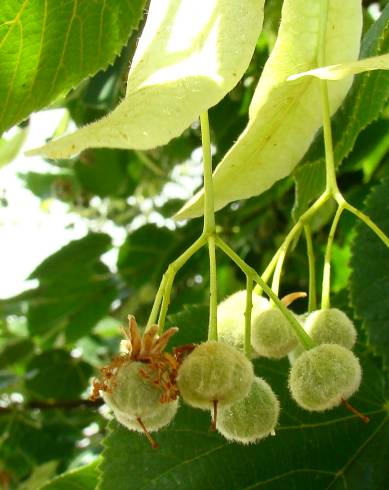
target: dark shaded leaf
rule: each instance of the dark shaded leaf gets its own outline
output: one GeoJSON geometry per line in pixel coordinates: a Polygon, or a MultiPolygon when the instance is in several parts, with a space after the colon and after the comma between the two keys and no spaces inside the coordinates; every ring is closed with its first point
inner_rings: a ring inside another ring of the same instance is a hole
{"type": "Polygon", "coordinates": [[[190,225],[179,230],[172,231],[166,228],[161,228],[151,224],[147,224],[130,234],[122,246],[119,252],[118,263],[119,272],[126,280],[131,287],[139,287],[147,283],[158,283],[170,262],[176,259],[194,240],[200,233],[196,225],[190,225]]]}
{"type": "MultiPolygon", "coordinates": [[[[387,292],[389,287],[389,250],[373,232],[362,223],[357,223],[355,239],[352,244],[352,254],[351,263],[352,273],[350,279],[351,301],[356,313],[363,321],[363,326],[366,330],[368,343],[376,353],[383,357],[384,366],[389,367],[389,305],[387,292]]],[[[388,200],[389,190],[389,180],[387,177],[382,183],[373,189],[366,202],[366,212],[385,233],[389,234],[389,204],[388,200]]]]}
{"type": "Polygon", "coordinates": [[[153,450],[143,436],[129,431],[115,422],[110,423],[110,433],[105,441],[104,459],[100,467],[102,478],[98,490],[123,490],[128,488],[151,489],[176,487],[193,490],[200,488],[235,490],[257,488],[281,489],[285,488],[308,489],[329,488],[340,483],[351,488],[384,488],[368,486],[368,482],[385,482],[386,467],[376,465],[372,456],[373,450],[380,459],[385,442],[382,438],[388,427],[388,417],[383,394],[383,379],[369,359],[363,359],[364,381],[359,393],[352,399],[352,403],[370,416],[370,424],[365,424],[342,407],[322,414],[311,414],[298,408],[289,397],[286,378],[288,369],[286,362],[279,363],[262,361],[256,364],[256,371],[269,382],[280,399],[282,408],[280,423],[275,437],[269,437],[258,444],[245,446],[229,443],[220,436],[209,431],[210,414],[182,406],[172,424],[155,435],[160,447],[158,451],[153,450]],[[369,452],[370,458],[365,459],[366,465],[362,469],[357,457],[363,451],[369,452]]]}
{"type": "Polygon", "coordinates": [[[31,356],[34,352],[34,344],[31,339],[27,338],[17,339],[9,341],[5,346],[0,353],[0,370],[19,361],[25,360],[31,356]]]}
{"type": "Polygon", "coordinates": [[[93,369],[90,365],[79,359],[73,358],[67,351],[58,349],[46,351],[32,359],[27,366],[27,379],[25,383],[27,390],[37,397],[46,399],[59,400],[72,400],[77,399],[88,386],[89,378],[93,374],[93,369]]]}

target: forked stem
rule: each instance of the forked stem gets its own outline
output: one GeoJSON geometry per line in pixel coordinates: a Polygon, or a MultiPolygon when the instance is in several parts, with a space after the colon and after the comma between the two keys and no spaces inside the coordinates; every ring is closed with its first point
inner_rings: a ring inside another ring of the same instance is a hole
{"type": "MultiPolygon", "coordinates": [[[[174,261],[169,265],[167,270],[164,275],[158,292],[163,297],[162,304],[158,320],[159,330],[160,335],[163,331],[167,313],[170,302],[171,291],[175,276],[177,273],[194,254],[207,243],[207,237],[203,234],[189,247],[174,261]]],[[[155,321],[156,312],[158,311],[158,293],[150,316],[152,322],[149,321],[147,329],[149,329],[155,321]]]]}
{"type": "MultiPolygon", "coordinates": [[[[319,209],[330,199],[331,195],[327,190],[300,216],[300,217],[288,233],[283,242],[273,257],[263,273],[261,277],[266,284],[274,271],[281,253],[286,253],[292,243],[302,230],[305,224],[309,222],[319,209]]],[[[262,294],[262,289],[258,284],[254,290],[257,294],[262,294]]]]}
{"type": "Polygon", "coordinates": [[[220,237],[216,237],[216,244],[242,271],[247,276],[256,282],[264,291],[280,310],[285,317],[290,323],[299,339],[305,349],[309,349],[314,347],[314,343],[292,312],[287,308],[267,284],[263,280],[255,270],[251,267],[232,250],[220,237]]]}
{"type": "Polygon", "coordinates": [[[344,208],[353,214],[359,219],[363,222],[381,239],[384,244],[389,248],[389,238],[371,219],[364,213],[353,206],[347,202],[344,202],[344,208]]]}

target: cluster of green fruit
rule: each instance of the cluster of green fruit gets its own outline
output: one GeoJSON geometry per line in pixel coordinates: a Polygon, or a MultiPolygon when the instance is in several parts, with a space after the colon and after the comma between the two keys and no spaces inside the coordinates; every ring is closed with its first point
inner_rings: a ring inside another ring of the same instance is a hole
{"type": "MultiPolygon", "coordinates": [[[[129,358],[112,371],[113,375],[103,391],[104,400],[112,409],[117,420],[131,430],[144,431],[155,445],[148,432],[158,430],[171,422],[178,408],[178,395],[189,405],[214,412],[213,425],[226,439],[246,444],[256,442],[273,432],[277,424],[280,408],[278,400],[272,389],[264,379],[255,376],[252,363],[243,353],[245,326],[246,291],[239,291],[222,302],[218,308],[219,341],[208,341],[194,347],[189,354],[179,358],[163,352],[158,353],[158,363],[150,354],[142,360],[129,358]],[[173,384],[176,396],[165,397],[168,386],[170,394],[173,384]],[[161,374],[169,372],[168,379],[161,374]],[[155,378],[155,368],[159,374],[155,378]]],[[[292,397],[302,408],[312,411],[323,411],[334,407],[345,401],[358,389],[361,378],[361,368],[358,360],[351,351],[356,339],[355,327],[346,314],[335,308],[316,311],[299,318],[316,346],[304,351],[290,324],[278,308],[262,297],[253,294],[252,301],[251,340],[253,357],[261,356],[278,359],[288,355],[292,365],[289,376],[289,387],[292,397]]]]}
{"type": "MultiPolygon", "coordinates": [[[[260,356],[279,359],[287,355],[292,365],[289,375],[289,387],[292,397],[302,408],[312,411],[323,411],[337,406],[358,390],[361,379],[361,368],[357,357],[351,352],[356,340],[356,331],[353,323],[343,311],[333,308],[318,310],[298,318],[316,346],[306,351],[300,344],[291,325],[278,308],[272,305],[266,299],[253,295],[253,305],[251,327],[251,342],[253,357],[260,356]]],[[[219,339],[242,350],[245,326],[243,316],[246,305],[246,291],[240,291],[226,299],[218,308],[219,330],[219,339]]]]}

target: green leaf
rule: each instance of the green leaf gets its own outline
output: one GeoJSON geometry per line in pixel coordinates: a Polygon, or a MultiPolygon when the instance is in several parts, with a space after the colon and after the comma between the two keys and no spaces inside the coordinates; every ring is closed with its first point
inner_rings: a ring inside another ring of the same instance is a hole
{"type": "Polygon", "coordinates": [[[81,129],[75,133],[56,140],[41,148],[33,150],[29,154],[40,154],[55,158],[69,157],[91,147],[108,147],[140,149],[148,149],[163,145],[178,136],[198,118],[199,114],[216,104],[236,85],[249,65],[262,25],[264,0],[222,0],[194,2],[190,0],[151,0],[147,20],[132,62],[128,78],[126,96],[124,100],[109,116],[81,129]]]}
{"type": "Polygon", "coordinates": [[[348,77],[354,75],[369,71],[382,69],[387,70],[389,69],[389,54],[379,56],[362,59],[352,63],[345,63],[323,67],[318,68],[290,76],[287,80],[292,81],[306,76],[310,76],[326,80],[340,80],[348,77]]]}
{"type": "MultiPolygon", "coordinates": [[[[336,164],[340,165],[353,148],[357,138],[361,131],[371,123],[376,120],[385,107],[389,96],[389,73],[385,71],[377,71],[361,74],[355,80],[353,86],[342,105],[332,120],[334,151],[336,164]]],[[[321,194],[325,186],[325,168],[323,132],[319,132],[314,141],[294,175],[296,183],[296,200],[293,213],[295,220],[304,212],[312,201],[321,194]]],[[[370,28],[363,38],[360,57],[365,58],[378,55],[389,51],[389,5],[387,5],[380,17],[370,28]]]]}
{"type": "Polygon", "coordinates": [[[89,382],[89,377],[93,374],[93,369],[90,365],[79,359],[73,358],[68,351],[57,349],[46,351],[32,359],[27,366],[27,378],[25,384],[28,391],[39,398],[58,400],[76,400],[87,387],[89,382]]]}
{"type": "Polygon", "coordinates": [[[33,471],[32,475],[25,481],[20,485],[18,490],[36,490],[42,487],[43,484],[53,477],[55,473],[58,462],[56,461],[50,461],[36,467],[33,471]]]}
{"type": "Polygon", "coordinates": [[[8,164],[13,161],[18,154],[22,146],[26,139],[28,131],[28,128],[19,128],[16,133],[11,137],[7,139],[3,137],[0,140],[0,168],[8,164]]]}
{"type": "MultiPolygon", "coordinates": [[[[354,61],[358,56],[362,23],[362,8],[360,3],[353,0],[331,2],[296,0],[285,0],[283,5],[281,23],[276,44],[264,68],[249,109],[249,124],[216,168],[213,176],[215,203],[215,210],[220,209],[230,202],[239,199],[243,199],[261,194],[279,180],[289,175],[304,155],[322,123],[319,82],[311,78],[305,78],[287,83],[287,78],[299,71],[309,70],[318,66],[318,54],[323,41],[325,45],[325,63],[331,64],[354,61]],[[322,26],[325,30],[325,40],[322,39],[322,26]],[[321,25],[326,18],[326,26],[321,25]]],[[[329,90],[331,114],[340,106],[353,81],[349,79],[330,85],[329,90]]],[[[199,191],[177,215],[176,219],[186,219],[201,215],[203,211],[203,191],[199,191]]]]}
{"type": "Polygon", "coordinates": [[[40,488],[40,490],[94,490],[97,488],[98,480],[98,476],[97,467],[99,463],[99,458],[87,465],[67,472],[59,476],[40,488]]]}
{"type": "MultiPolygon", "coordinates": [[[[75,163],[75,173],[83,188],[101,197],[122,195],[128,191],[129,181],[127,166],[129,162],[129,153],[125,151],[112,150],[106,149],[101,149],[97,151],[84,152],[80,158],[75,163]]],[[[134,190],[135,182],[130,190],[134,190]]]]}
{"type": "Polygon", "coordinates": [[[0,453],[0,459],[4,468],[9,471],[13,478],[25,478],[37,466],[54,460],[69,464],[69,459],[74,453],[76,443],[81,437],[81,429],[93,421],[93,415],[80,411],[68,411],[66,415],[55,410],[25,412],[13,411],[10,415],[4,414],[0,417],[0,432],[1,436],[0,453]]]}
{"type": "MultiPolygon", "coordinates": [[[[350,280],[351,300],[356,313],[363,321],[363,326],[367,333],[367,339],[374,352],[382,357],[385,367],[389,368],[389,306],[387,294],[389,283],[389,251],[374,233],[362,223],[359,223],[356,229],[356,235],[352,245],[352,253],[351,264],[352,272],[350,280]]],[[[389,180],[387,177],[382,183],[373,189],[366,202],[366,212],[383,231],[389,234],[389,206],[388,202],[389,188],[389,180]]]]}
{"type": "Polygon", "coordinates": [[[166,228],[161,228],[151,224],[147,224],[128,235],[126,240],[120,249],[118,260],[118,268],[121,276],[125,278],[129,285],[133,287],[139,287],[150,282],[156,284],[161,278],[170,263],[192,243],[197,236],[193,235],[197,232],[197,228],[186,228],[179,230],[172,231],[166,228]]]}
{"type": "Polygon", "coordinates": [[[27,338],[17,339],[11,341],[7,343],[0,353],[0,370],[19,361],[24,360],[34,354],[34,344],[31,339],[27,338]]]}
{"type": "Polygon", "coordinates": [[[130,33],[137,25],[142,15],[145,0],[119,0],[108,3],[104,0],[95,0],[92,8],[88,3],[75,0],[60,2],[53,0],[35,0],[25,1],[3,0],[0,5],[0,97],[2,104],[0,111],[0,134],[6,129],[21,121],[33,111],[43,108],[74,87],[83,79],[109,65],[127,41],[130,33]]]}
{"type": "Polygon", "coordinates": [[[117,296],[117,285],[114,277],[107,267],[99,260],[100,256],[110,248],[111,240],[109,236],[101,233],[91,233],[82,239],[73,241],[43,261],[30,275],[28,279],[39,279],[39,286],[35,289],[27,291],[18,296],[0,302],[1,308],[5,310],[16,303],[27,303],[27,313],[28,329],[33,336],[41,336],[47,338],[65,331],[67,341],[73,341],[87,334],[109,311],[112,302],[117,296]]]}
{"type": "Polygon", "coordinates": [[[20,179],[24,182],[25,186],[36,196],[43,200],[51,197],[55,197],[64,201],[75,200],[75,195],[77,188],[77,182],[73,174],[67,170],[55,173],[42,173],[30,171],[19,175],[20,179]]]}
{"type": "Polygon", "coordinates": [[[208,331],[209,313],[209,309],[208,305],[185,305],[181,311],[177,313],[168,316],[167,320],[168,326],[177,326],[180,330],[170,339],[168,346],[168,350],[175,346],[183,345],[193,343],[200,343],[206,340],[208,331]]]}
{"type": "Polygon", "coordinates": [[[320,414],[308,413],[297,407],[289,396],[287,388],[287,362],[262,361],[256,364],[256,371],[269,382],[280,399],[282,408],[280,423],[275,436],[267,438],[258,444],[247,446],[230,443],[217,434],[210,432],[210,414],[182,406],[172,424],[154,435],[161,448],[157,451],[152,449],[144,436],[129,431],[115,422],[110,423],[109,433],[104,443],[103,460],[100,469],[102,475],[99,490],[123,490],[129,488],[140,488],[147,490],[176,486],[186,490],[202,488],[229,489],[267,488],[272,489],[295,488],[302,489],[344,487],[360,490],[368,488],[384,488],[387,469],[383,455],[388,455],[387,443],[383,437],[388,431],[388,412],[383,393],[384,379],[369,359],[363,358],[364,377],[363,384],[358,394],[352,399],[352,403],[371,417],[367,425],[344,408],[340,408],[320,414]],[[359,454],[367,466],[360,467],[359,454]],[[377,465],[374,459],[382,461],[383,465],[377,465]]]}
{"type": "Polygon", "coordinates": [[[46,259],[30,274],[29,279],[37,279],[41,282],[46,282],[62,278],[67,275],[71,275],[80,270],[83,272],[92,271],[99,256],[108,251],[111,245],[111,240],[108,235],[101,233],[91,233],[82,238],[71,242],[46,259]],[[69,267],[70,263],[72,267],[69,267]]]}

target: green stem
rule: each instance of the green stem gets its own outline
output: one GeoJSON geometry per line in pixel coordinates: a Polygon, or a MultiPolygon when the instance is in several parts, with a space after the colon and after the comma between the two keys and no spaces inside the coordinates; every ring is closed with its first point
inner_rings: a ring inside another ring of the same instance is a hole
{"type": "Polygon", "coordinates": [[[253,304],[252,301],[253,283],[253,279],[248,275],[246,275],[246,298],[245,321],[245,326],[244,347],[244,351],[247,358],[251,360],[251,317],[253,304]]]}
{"type": "Polygon", "coordinates": [[[320,80],[320,91],[323,120],[323,130],[325,150],[326,174],[326,188],[335,198],[340,192],[337,184],[335,164],[333,148],[333,142],[331,124],[330,108],[329,104],[328,85],[326,80],[320,80]]]}
{"type": "Polygon", "coordinates": [[[287,251],[287,247],[285,247],[279,252],[278,257],[276,265],[274,272],[271,289],[272,289],[274,293],[278,296],[279,294],[279,289],[283,266],[287,251]]]}
{"type": "Polygon", "coordinates": [[[344,208],[356,216],[368,226],[383,242],[389,248],[389,238],[371,219],[365,214],[347,202],[344,202],[344,208]]]}
{"type": "Polygon", "coordinates": [[[208,340],[218,340],[217,323],[217,279],[216,256],[216,252],[215,235],[210,235],[208,238],[209,260],[210,266],[210,302],[209,321],[208,340]]]}
{"type": "Polygon", "coordinates": [[[147,323],[146,330],[147,331],[150,327],[156,323],[159,309],[162,301],[165,289],[166,283],[167,278],[165,273],[162,278],[161,282],[156,295],[150,315],[147,323]]]}
{"type": "MultiPolygon", "coordinates": [[[[289,232],[281,245],[266,268],[264,272],[261,277],[263,281],[267,283],[277,264],[279,256],[284,250],[287,251],[289,247],[292,242],[301,231],[306,222],[309,222],[314,215],[329,199],[332,195],[326,190],[301,216],[289,232]]],[[[262,289],[258,284],[254,290],[256,294],[261,294],[262,289]]]]}
{"type": "Polygon", "coordinates": [[[212,159],[208,113],[206,112],[200,115],[201,132],[202,138],[203,161],[204,183],[204,233],[215,233],[214,197],[213,191],[212,172],[212,159]]]}
{"type": "Polygon", "coordinates": [[[208,340],[218,340],[217,327],[217,278],[216,255],[216,249],[215,240],[216,232],[214,206],[214,199],[212,173],[212,157],[208,113],[205,112],[200,115],[200,120],[202,140],[203,162],[204,186],[204,224],[203,233],[207,237],[209,254],[210,274],[210,302],[209,321],[208,340]]]}
{"type": "Polygon", "coordinates": [[[315,260],[315,256],[313,246],[311,228],[309,224],[303,226],[306,240],[308,261],[309,273],[309,291],[308,312],[316,311],[317,305],[316,280],[315,260]]]}
{"type": "MultiPolygon", "coordinates": [[[[320,88],[320,95],[322,111],[324,143],[325,147],[326,171],[326,189],[333,195],[339,193],[336,177],[335,161],[334,158],[332,133],[331,126],[331,120],[329,99],[328,92],[328,84],[326,80],[319,80],[320,88]]],[[[321,0],[320,10],[319,41],[318,45],[317,62],[318,67],[326,65],[326,52],[327,40],[328,20],[329,0],[321,0]]]]}
{"type": "Polygon", "coordinates": [[[330,230],[327,243],[324,262],[323,275],[322,290],[321,309],[330,308],[330,287],[331,265],[332,251],[333,243],[337,227],[342,213],[344,209],[344,206],[339,206],[334,217],[330,230]]]}
{"type": "Polygon", "coordinates": [[[291,311],[286,307],[263,280],[256,271],[240,258],[220,237],[216,237],[216,244],[247,276],[257,282],[271,300],[272,300],[292,326],[295,332],[305,349],[310,349],[315,345],[309,335],[305,331],[291,311]]]}
{"type": "MultiPolygon", "coordinates": [[[[163,277],[162,282],[166,281],[163,288],[163,297],[161,309],[158,321],[158,324],[160,328],[159,332],[162,333],[163,331],[167,312],[170,301],[171,290],[175,276],[177,273],[193,255],[195,253],[206,244],[207,238],[204,233],[174,261],[169,265],[163,277]]],[[[160,291],[162,287],[162,283],[161,282],[160,291]]],[[[154,311],[157,307],[153,308],[154,311]]]]}

